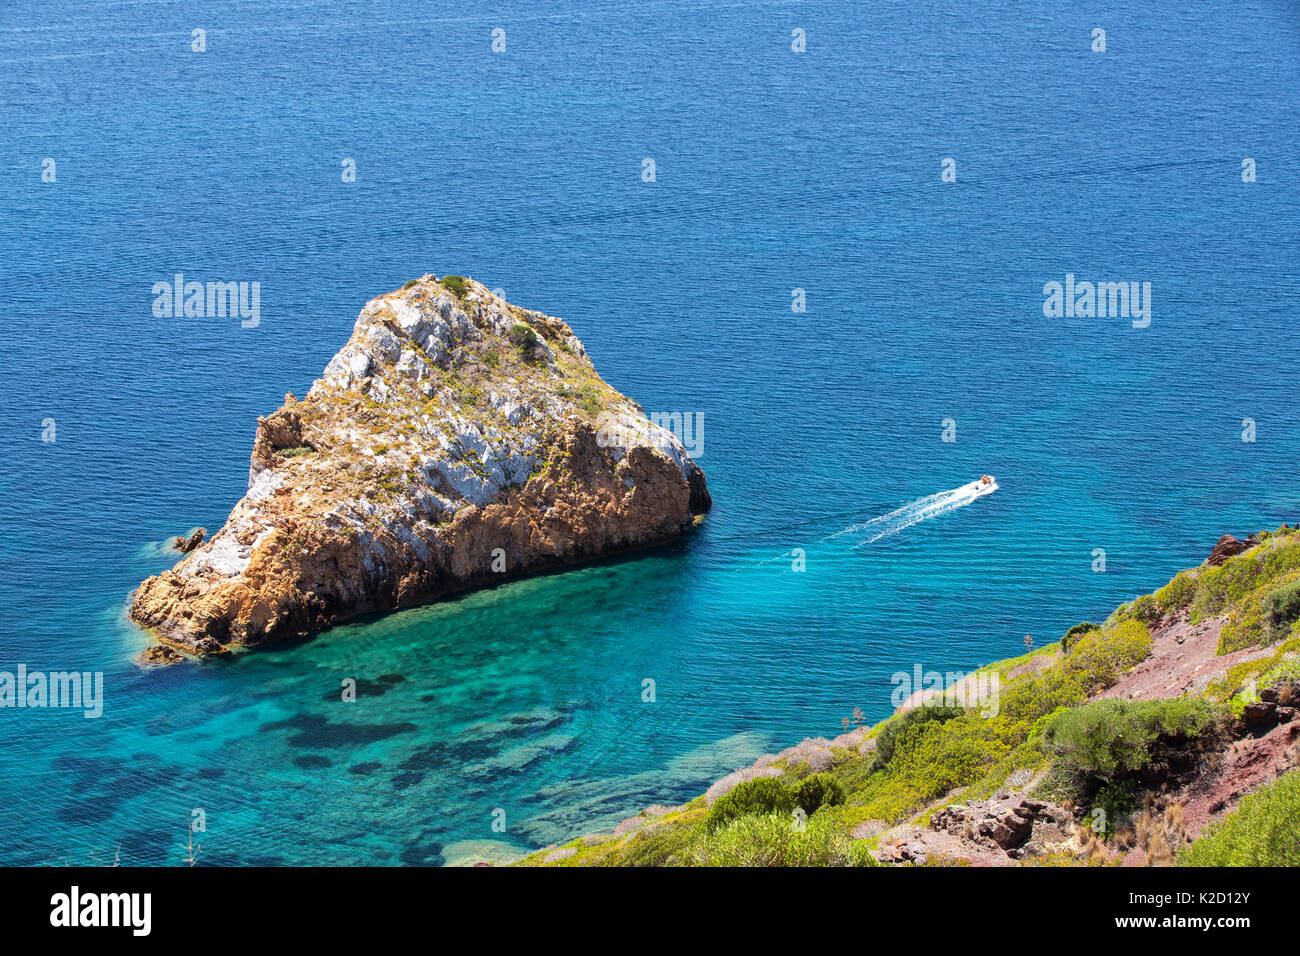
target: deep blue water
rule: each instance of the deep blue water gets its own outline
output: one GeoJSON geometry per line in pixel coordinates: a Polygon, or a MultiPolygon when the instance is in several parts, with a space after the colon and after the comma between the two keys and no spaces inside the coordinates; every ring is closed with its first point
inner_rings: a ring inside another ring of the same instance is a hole
{"type": "Polygon", "coordinates": [[[436,863],[560,841],[658,803],[681,801],[761,752],[837,730],[856,705],[874,720],[888,713],[893,670],[967,669],[1051,639],[1201,560],[1217,537],[1299,518],[1296,253],[1300,222],[1300,16],[1292,3],[645,3],[176,2],[13,2],[0,7],[0,285],[5,319],[0,417],[0,666],[104,671],[105,714],[0,710],[0,862],[180,861],[192,809],[204,808],[203,863],[436,863]],[[256,416],[303,392],[345,340],[363,302],[425,272],[469,274],[573,325],[607,381],[651,410],[700,412],[713,513],[692,539],[647,555],[538,578],[217,663],[142,672],[131,661],[147,641],[123,616],[131,588],[174,561],[164,542],[199,523],[215,531],[244,490],[256,416]],[[261,321],[154,318],[151,285],[180,271],[195,279],[261,282],[261,321]],[[1044,317],[1042,286],[1065,277],[1152,283],[1153,321],[1044,317]],[[1000,479],[999,493],[871,544],[829,534],[988,471],[1000,479]],[[363,680],[357,704],[338,702],[343,677],[363,680]],[[1107,52],[1090,52],[1092,28],[1107,30],[1107,52]],[[957,183],[940,182],[943,158],[957,160],[957,183]],[[192,29],[207,29],[207,51],[190,52],[192,29]],[[808,52],[791,52],[793,28],[807,30],[808,52]],[[507,52],[491,52],[492,28],[506,29],[507,52]],[[1256,160],[1258,182],[1242,183],[1242,158],[1256,160]],[[793,288],[806,289],[807,313],[791,312],[793,288]],[[1093,548],[1107,549],[1107,573],[1092,572],[1093,548]],[[957,420],[957,442],[940,441],[943,419],[957,420]],[[342,159],[356,160],[357,182],[341,182],[342,159]],[[778,555],[805,548],[805,573],[778,555]],[[1257,441],[1241,441],[1243,418],[1257,421],[1257,441]],[[643,158],[656,160],[657,181],[641,181],[643,158]],[[656,702],[641,701],[642,679],[656,680],[656,702]],[[493,809],[506,811],[507,833],[492,832],[493,809]]]}

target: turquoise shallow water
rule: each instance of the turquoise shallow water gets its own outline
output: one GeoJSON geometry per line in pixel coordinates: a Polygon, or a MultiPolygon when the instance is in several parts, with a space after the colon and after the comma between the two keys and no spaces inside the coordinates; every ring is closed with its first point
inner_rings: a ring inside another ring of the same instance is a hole
{"type": "Polygon", "coordinates": [[[191,810],[205,809],[204,863],[442,863],[547,844],[698,793],[716,776],[809,734],[833,734],[855,706],[884,717],[896,669],[964,670],[1051,639],[1201,560],[1217,537],[1298,518],[1294,254],[1300,214],[1300,20],[1290,5],[1056,4],[1027,13],[1015,5],[767,3],[547,4],[527,12],[471,2],[444,16],[420,4],[376,2],[9,4],[0,13],[0,288],[4,306],[0,527],[0,665],[103,670],[108,701],[98,721],[63,711],[0,711],[0,862],[180,861],[191,810]],[[426,271],[466,273],[573,324],[606,379],[650,410],[701,412],[713,514],[691,539],[656,551],[518,583],[217,663],[142,672],[130,662],[146,641],[123,617],[130,589],[174,560],[164,542],[198,523],[215,530],[244,489],[255,419],[306,388],[347,336],[362,302],[426,271]],[[262,322],[155,319],[151,286],[174,274],[262,282],[262,322]],[[1152,282],[1153,323],[1043,317],[1042,285],[1065,276],[1152,282]],[[834,533],[989,471],[1000,492],[872,543],[834,533]],[[189,52],[190,29],[207,24],[208,52],[189,52]],[[337,700],[345,677],[362,684],[356,705],[337,700]],[[1109,32],[1105,55],[1087,49],[1095,25],[1109,32]],[[940,183],[940,161],[958,159],[958,183],[940,183]],[[505,26],[508,52],[491,54],[490,29],[505,26]],[[789,51],[792,27],[807,29],[808,53],[789,51]],[[1242,157],[1257,159],[1258,183],[1241,183],[1242,157]],[[339,181],[343,157],[357,159],[357,183],[339,181]],[[39,181],[44,157],[57,158],[57,183],[39,181]],[[808,313],[790,312],[794,287],[807,289],[808,313]],[[1242,418],[1257,420],[1257,442],[1241,442],[1242,418]],[[644,157],[657,159],[657,182],[640,181],[644,157]],[[939,440],[947,417],[957,420],[957,443],[939,440]],[[779,556],[806,549],[803,574],[779,556]],[[57,421],[57,441],[41,442],[43,419],[57,421]]]}

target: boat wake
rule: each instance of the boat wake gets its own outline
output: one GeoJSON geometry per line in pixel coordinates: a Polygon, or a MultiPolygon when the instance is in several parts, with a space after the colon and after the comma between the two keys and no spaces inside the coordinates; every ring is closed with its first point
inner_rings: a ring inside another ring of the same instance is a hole
{"type": "Polygon", "coordinates": [[[823,542],[847,536],[860,536],[861,540],[854,543],[853,548],[865,547],[924,521],[942,516],[972,503],[975,499],[996,490],[996,483],[987,483],[977,480],[956,488],[923,497],[886,514],[851,526],[822,539],[823,542]]]}
{"type": "MultiPolygon", "coordinates": [[[[815,543],[822,544],[847,536],[855,535],[861,538],[852,545],[853,549],[862,548],[921,522],[947,514],[997,490],[999,486],[991,476],[984,477],[953,489],[923,497],[885,514],[851,526],[820,539],[815,543]]],[[[767,565],[788,559],[801,553],[801,549],[793,549],[777,556],[759,561],[758,565],[767,565]]],[[[743,564],[735,569],[741,570],[743,564]]]]}

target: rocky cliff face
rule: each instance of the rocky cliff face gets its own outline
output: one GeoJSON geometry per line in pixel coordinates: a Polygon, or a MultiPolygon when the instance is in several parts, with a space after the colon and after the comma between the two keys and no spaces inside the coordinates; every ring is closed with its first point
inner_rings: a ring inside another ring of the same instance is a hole
{"type": "Polygon", "coordinates": [[[672,433],[648,421],[639,406],[607,385],[596,373],[581,343],[562,320],[510,305],[471,279],[426,276],[402,290],[373,300],[362,309],[350,339],[301,401],[288,394],[282,408],[258,421],[247,490],[219,531],[168,571],[145,580],[134,596],[130,615],[172,646],[205,654],[317,630],[358,614],[401,608],[534,572],[663,542],[681,534],[711,505],[703,474],[672,433]]]}

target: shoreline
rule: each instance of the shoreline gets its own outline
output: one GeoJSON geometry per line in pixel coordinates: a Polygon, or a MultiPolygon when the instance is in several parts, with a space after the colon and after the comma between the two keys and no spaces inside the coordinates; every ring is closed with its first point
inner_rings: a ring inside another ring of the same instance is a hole
{"type": "MultiPolygon", "coordinates": [[[[1117,608],[1103,623],[980,669],[1001,674],[1009,690],[1049,679],[1078,661],[1082,646],[1088,655],[1126,654],[1091,676],[1086,695],[1051,715],[1089,713],[1096,708],[1162,708],[1192,706],[1214,714],[1195,741],[1204,755],[1194,772],[1175,769],[1187,761],[1173,741],[1159,796],[1147,789],[1147,814],[1154,798],[1168,821],[1144,846],[1121,844],[1133,835],[1097,839],[1086,807],[1075,803],[1088,792],[1061,781],[1058,762],[1028,737],[1020,743],[1022,768],[1006,766],[914,804],[890,820],[828,805],[835,853],[829,865],[916,864],[1016,865],[1042,858],[1060,865],[1170,863],[1231,816],[1241,800],[1300,767],[1300,618],[1289,622],[1290,635],[1270,641],[1242,639],[1240,628],[1241,597],[1206,614],[1218,598],[1211,589],[1226,575],[1248,576],[1254,564],[1277,568],[1255,590],[1287,588],[1300,579],[1300,531],[1284,524],[1275,532],[1262,532],[1241,542],[1225,534],[1202,565],[1179,572],[1165,587],[1117,608]],[[1280,673],[1276,684],[1256,690],[1256,679],[1280,673]]],[[[833,738],[810,737],[719,778],[700,795],[678,806],[652,805],[606,832],[590,833],[525,854],[514,865],[642,865],[650,855],[649,865],[709,865],[708,846],[718,838],[707,825],[732,791],[775,789],[809,778],[842,777],[846,788],[892,770],[877,751],[892,728],[950,709],[917,699],[918,691],[874,727],[863,724],[833,738]]]]}

